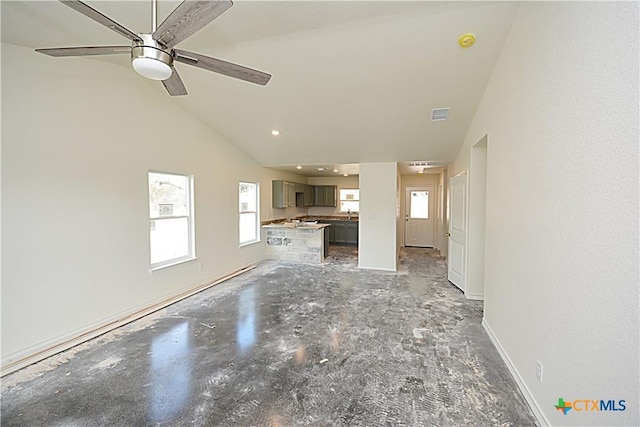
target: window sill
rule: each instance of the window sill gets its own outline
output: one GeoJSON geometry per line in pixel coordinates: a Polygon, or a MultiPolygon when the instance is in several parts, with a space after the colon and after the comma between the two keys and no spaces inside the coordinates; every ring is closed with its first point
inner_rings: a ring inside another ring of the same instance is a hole
{"type": "Polygon", "coordinates": [[[190,258],[178,261],[168,264],[152,268],[149,271],[150,274],[152,274],[160,271],[166,269],[180,265],[191,262],[198,259],[197,257],[194,257],[190,258]]]}
{"type": "Polygon", "coordinates": [[[261,240],[259,239],[255,240],[254,240],[246,242],[240,244],[239,247],[243,247],[251,245],[258,243],[260,243],[261,240]]]}

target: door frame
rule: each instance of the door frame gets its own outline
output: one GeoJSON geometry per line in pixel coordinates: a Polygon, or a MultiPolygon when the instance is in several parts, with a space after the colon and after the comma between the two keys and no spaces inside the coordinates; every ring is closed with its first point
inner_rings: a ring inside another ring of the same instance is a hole
{"type": "Polygon", "coordinates": [[[415,247],[436,248],[436,225],[437,217],[436,213],[437,211],[436,196],[435,192],[436,190],[436,186],[432,184],[426,184],[424,185],[409,185],[404,187],[404,214],[405,216],[403,230],[403,246],[407,248],[407,225],[409,213],[407,210],[407,205],[410,199],[407,194],[413,190],[421,190],[429,192],[429,211],[430,219],[432,222],[432,244],[424,246],[408,245],[411,247],[415,247]]]}
{"type": "Polygon", "coordinates": [[[470,165],[468,187],[468,219],[467,262],[466,297],[470,299],[484,300],[484,282],[486,219],[487,168],[487,157],[488,151],[487,134],[470,148],[470,165]]]}

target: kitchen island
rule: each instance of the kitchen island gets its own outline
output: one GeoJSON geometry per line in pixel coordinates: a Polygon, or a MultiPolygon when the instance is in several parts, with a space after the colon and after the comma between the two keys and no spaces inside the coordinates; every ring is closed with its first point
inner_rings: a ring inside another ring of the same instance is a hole
{"type": "Polygon", "coordinates": [[[309,223],[302,222],[298,223],[275,223],[261,226],[265,230],[266,238],[266,258],[278,260],[318,264],[323,262],[328,253],[328,235],[324,229],[330,225],[326,224],[309,223]]]}

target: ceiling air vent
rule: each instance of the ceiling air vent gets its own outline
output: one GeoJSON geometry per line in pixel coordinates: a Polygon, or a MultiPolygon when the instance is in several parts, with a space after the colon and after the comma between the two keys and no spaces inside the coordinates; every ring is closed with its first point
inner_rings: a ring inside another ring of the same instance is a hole
{"type": "Polygon", "coordinates": [[[449,108],[440,108],[438,109],[433,109],[432,112],[431,120],[434,121],[442,121],[447,119],[448,117],[449,108]]]}

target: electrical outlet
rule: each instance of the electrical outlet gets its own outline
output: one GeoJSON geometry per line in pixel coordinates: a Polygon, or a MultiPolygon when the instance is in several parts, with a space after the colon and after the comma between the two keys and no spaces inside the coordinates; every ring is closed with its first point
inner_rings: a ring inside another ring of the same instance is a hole
{"type": "Polygon", "coordinates": [[[543,366],[541,362],[539,361],[537,361],[537,367],[536,376],[539,382],[542,382],[543,372],[543,366]]]}

